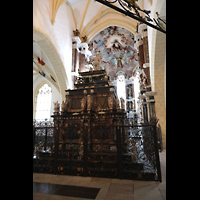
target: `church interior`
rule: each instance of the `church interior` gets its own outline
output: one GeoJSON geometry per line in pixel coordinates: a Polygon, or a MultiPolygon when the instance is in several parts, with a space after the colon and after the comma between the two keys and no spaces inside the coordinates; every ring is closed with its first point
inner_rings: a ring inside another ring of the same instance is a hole
{"type": "Polygon", "coordinates": [[[151,200],[156,199],[162,200],[166,199],[166,31],[166,0],[118,0],[114,1],[110,0],[33,0],[33,7],[33,199],[63,199],[75,200],[94,199],[98,200],[127,199],[151,200]],[[123,7],[129,13],[131,12],[148,22],[156,22],[158,29],[152,27],[105,5],[101,1],[115,4],[118,8],[123,7]]]}

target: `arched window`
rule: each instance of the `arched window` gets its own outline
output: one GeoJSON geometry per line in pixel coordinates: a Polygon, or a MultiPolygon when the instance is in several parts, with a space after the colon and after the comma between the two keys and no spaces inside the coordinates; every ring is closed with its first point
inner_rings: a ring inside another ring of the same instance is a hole
{"type": "MultiPolygon", "coordinates": [[[[117,81],[117,94],[119,99],[122,98],[125,100],[126,100],[126,95],[125,80],[125,76],[123,72],[118,72],[117,81]]],[[[125,104],[125,110],[126,108],[126,102],[125,104]]],[[[120,102],[120,106],[121,108],[121,104],[120,102]]]]}
{"type": "Polygon", "coordinates": [[[118,97],[120,100],[121,96],[123,99],[126,99],[125,82],[125,78],[124,75],[119,75],[117,79],[117,91],[118,97]]]}
{"type": "Polygon", "coordinates": [[[52,91],[51,87],[48,86],[48,84],[44,84],[39,90],[37,95],[36,102],[36,110],[35,119],[38,121],[44,121],[45,119],[50,120],[50,111],[51,105],[52,91]]]}

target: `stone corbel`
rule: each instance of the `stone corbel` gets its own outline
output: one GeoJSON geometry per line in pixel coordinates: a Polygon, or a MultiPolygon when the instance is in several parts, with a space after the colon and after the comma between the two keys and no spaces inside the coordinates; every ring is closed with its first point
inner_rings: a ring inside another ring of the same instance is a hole
{"type": "Polygon", "coordinates": [[[51,24],[54,25],[56,15],[58,10],[62,4],[63,3],[67,0],[52,0],[52,13],[51,24]]]}
{"type": "Polygon", "coordinates": [[[149,68],[149,63],[144,63],[143,66],[143,68],[149,68]]]}

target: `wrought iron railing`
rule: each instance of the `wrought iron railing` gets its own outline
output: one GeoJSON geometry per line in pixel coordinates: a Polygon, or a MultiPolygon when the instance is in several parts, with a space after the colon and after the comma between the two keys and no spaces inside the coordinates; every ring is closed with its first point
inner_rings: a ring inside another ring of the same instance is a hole
{"type": "Polygon", "coordinates": [[[162,181],[161,174],[157,136],[156,123],[136,124],[130,125],[131,123],[127,121],[115,122],[111,125],[105,125],[105,123],[99,121],[81,122],[80,124],[80,120],[72,120],[69,124],[61,117],[56,123],[54,128],[53,123],[47,122],[39,123],[35,122],[34,131],[34,140],[33,171],[36,172],[73,175],[118,178],[141,180],[151,180],[162,181]]]}

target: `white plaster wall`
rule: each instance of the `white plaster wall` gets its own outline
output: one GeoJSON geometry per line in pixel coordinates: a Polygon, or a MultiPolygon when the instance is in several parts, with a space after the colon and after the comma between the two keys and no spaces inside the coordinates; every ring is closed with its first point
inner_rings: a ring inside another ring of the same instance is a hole
{"type": "MultiPolygon", "coordinates": [[[[161,126],[162,139],[163,143],[163,147],[165,150],[166,146],[166,34],[165,34],[154,29],[150,27],[148,27],[148,34],[149,48],[150,70],[151,80],[152,90],[157,92],[157,95],[155,95],[155,99],[156,103],[155,102],[156,110],[156,116],[159,118],[159,122],[161,126]]],[[[155,18],[156,19],[157,17],[155,13],[157,12],[159,13],[161,17],[166,16],[166,0],[153,0],[151,6],[149,1],[145,0],[144,1],[144,9],[148,10],[152,10],[150,16],[155,18]]]]}
{"type": "Polygon", "coordinates": [[[69,82],[70,83],[71,78],[72,56],[72,45],[71,38],[73,33],[74,23],[71,17],[71,11],[69,7],[64,3],[61,5],[58,11],[56,16],[54,25],[51,24],[52,8],[52,2],[49,0],[34,0],[33,3],[33,26],[37,28],[39,30],[44,33],[50,38],[52,43],[55,47],[63,63],[69,82]]]}

